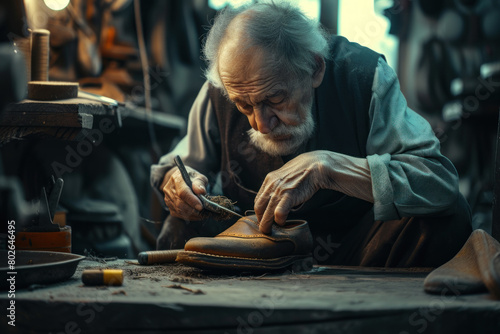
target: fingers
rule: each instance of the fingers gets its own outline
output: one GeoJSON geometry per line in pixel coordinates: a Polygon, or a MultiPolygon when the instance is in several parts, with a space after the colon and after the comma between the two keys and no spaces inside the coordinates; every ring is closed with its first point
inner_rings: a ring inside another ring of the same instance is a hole
{"type": "Polygon", "coordinates": [[[274,218],[276,223],[283,226],[285,223],[289,213],[295,205],[295,200],[294,202],[293,196],[291,192],[289,192],[284,195],[274,210],[274,218]]]}
{"type": "Polygon", "coordinates": [[[268,204],[262,215],[260,219],[259,219],[258,215],[257,217],[259,221],[259,227],[260,231],[267,234],[271,233],[272,223],[273,225],[274,219],[274,208],[276,207],[277,203],[279,200],[271,197],[268,202],[268,204]]]}
{"type": "Polygon", "coordinates": [[[166,204],[172,216],[183,219],[188,220],[200,220],[200,210],[187,203],[178,196],[175,190],[166,191],[164,190],[165,195],[164,198],[166,204]]]}
{"type": "Polygon", "coordinates": [[[285,193],[281,198],[275,197],[271,197],[265,210],[261,217],[262,218],[257,217],[259,221],[259,230],[263,233],[267,234],[271,233],[272,225],[274,222],[281,226],[285,225],[288,215],[294,205],[293,196],[291,193],[285,193]]]}
{"type": "Polygon", "coordinates": [[[271,233],[271,228],[274,221],[274,209],[277,205],[279,201],[280,195],[275,192],[278,188],[275,184],[274,179],[274,173],[270,173],[266,178],[259,191],[255,199],[254,206],[254,210],[256,215],[259,222],[259,228],[261,232],[267,234],[271,233]]]}
{"type": "Polygon", "coordinates": [[[192,189],[194,193],[198,195],[202,195],[206,194],[206,186],[208,183],[208,178],[205,176],[201,174],[196,172],[192,173],[190,171],[191,180],[193,185],[192,189]]]}
{"type": "Polygon", "coordinates": [[[193,184],[192,189],[185,183],[179,170],[173,172],[163,188],[165,203],[173,216],[189,220],[200,220],[200,213],[203,209],[203,205],[197,195],[206,193],[206,189],[205,187],[209,180],[203,175],[191,168],[187,167],[193,184]]]}
{"type": "Polygon", "coordinates": [[[203,206],[199,198],[194,194],[193,190],[188,187],[185,183],[176,183],[177,193],[180,200],[179,205],[186,204],[190,207],[195,209],[200,212],[203,208],[203,206]]]}
{"type": "Polygon", "coordinates": [[[311,180],[311,172],[306,168],[289,168],[284,172],[283,167],[279,171],[275,171],[268,174],[257,195],[254,204],[254,208],[259,224],[261,232],[270,234],[273,221],[280,225],[284,225],[289,213],[294,206],[301,204],[310,199],[317,190],[317,188],[311,180]]]}
{"type": "Polygon", "coordinates": [[[255,199],[254,206],[254,210],[258,220],[261,221],[266,210],[268,206],[269,200],[271,199],[271,195],[265,194],[267,195],[257,195],[255,199]]]}
{"type": "Polygon", "coordinates": [[[266,177],[255,198],[254,205],[254,210],[259,221],[263,218],[264,213],[266,210],[272,197],[278,198],[280,196],[276,193],[280,188],[277,183],[282,180],[278,177],[277,177],[275,172],[270,172],[266,177]]]}

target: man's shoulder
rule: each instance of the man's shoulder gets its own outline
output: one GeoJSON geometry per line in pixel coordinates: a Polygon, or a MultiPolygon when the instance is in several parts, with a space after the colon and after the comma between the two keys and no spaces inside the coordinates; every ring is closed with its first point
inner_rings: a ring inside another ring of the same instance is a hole
{"type": "Polygon", "coordinates": [[[329,94],[331,87],[342,91],[340,95],[350,94],[351,90],[358,90],[364,94],[369,99],[371,95],[373,81],[378,63],[380,58],[384,59],[382,55],[372,50],[357,43],[351,42],[345,37],[337,35],[332,35],[330,42],[330,56],[326,63],[327,70],[325,74],[324,81],[328,87],[324,93],[329,94]]]}
{"type": "Polygon", "coordinates": [[[208,97],[216,108],[216,110],[222,108],[220,107],[224,107],[224,109],[230,109],[234,108],[234,104],[228,99],[221,89],[215,86],[211,83],[207,83],[207,95],[208,97]]]}
{"type": "Polygon", "coordinates": [[[367,47],[361,45],[357,43],[349,41],[347,38],[339,35],[332,35],[330,39],[330,61],[336,65],[336,67],[344,67],[348,68],[355,67],[361,67],[367,69],[375,69],[379,58],[385,58],[382,54],[376,52],[367,47]]]}

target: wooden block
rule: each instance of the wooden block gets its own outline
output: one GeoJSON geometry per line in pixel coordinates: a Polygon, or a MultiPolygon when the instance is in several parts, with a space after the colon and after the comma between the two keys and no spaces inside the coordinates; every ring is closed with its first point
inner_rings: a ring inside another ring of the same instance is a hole
{"type": "Polygon", "coordinates": [[[44,101],[57,100],[76,98],[78,95],[78,83],[74,82],[40,81],[29,81],[28,84],[28,98],[34,100],[40,100],[44,101]]]}

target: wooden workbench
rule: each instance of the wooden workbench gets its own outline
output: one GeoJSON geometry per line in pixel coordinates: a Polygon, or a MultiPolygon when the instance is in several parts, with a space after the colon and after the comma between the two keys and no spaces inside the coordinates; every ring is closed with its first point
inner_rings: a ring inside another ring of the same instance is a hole
{"type": "Polygon", "coordinates": [[[116,112],[113,108],[94,101],[78,98],[55,101],[42,101],[26,100],[8,105],[0,115],[0,143],[3,144],[15,139],[29,138],[33,137],[42,138],[51,138],[67,140],[76,140],[83,129],[93,129],[93,123],[94,115],[116,117],[116,112]]]}
{"type": "Polygon", "coordinates": [[[83,98],[75,98],[56,101],[36,101],[27,99],[17,103],[9,104],[0,114],[0,144],[5,144],[12,140],[33,138],[40,139],[83,140],[88,130],[100,128],[100,121],[106,118],[107,123],[112,122],[114,128],[121,128],[123,122],[129,130],[141,129],[148,131],[147,123],[151,122],[160,134],[168,132],[168,136],[183,134],[186,126],[186,120],[182,117],[155,111],[147,114],[146,109],[131,105],[125,106],[111,105],[83,98]]]}
{"type": "MultiPolygon", "coordinates": [[[[423,292],[423,281],[429,270],[364,269],[355,267],[314,267],[310,272],[269,274],[254,276],[236,274],[216,275],[178,265],[138,266],[132,261],[117,260],[104,264],[84,259],[71,279],[65,282],[16,292],[16,327],[7,326],[3,313],[0,328],[0,333],[332,333],[336,332],[351,333],[500,333],[500,301],[492,300],[488,294],[464,295],[429,295],[423,292]],[[82,269],[97,268],[124,268],[125,279],[122,287],[85,287],[81,282],[82,269]]],[[[0,307],[5,313],[8,301],[5,293],[0,296],[0,307]]]]}

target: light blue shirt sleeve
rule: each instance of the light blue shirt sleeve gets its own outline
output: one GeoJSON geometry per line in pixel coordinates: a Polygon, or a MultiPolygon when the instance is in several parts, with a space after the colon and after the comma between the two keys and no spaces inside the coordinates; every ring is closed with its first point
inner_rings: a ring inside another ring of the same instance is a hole
{"type": "Polygon", "coordinates": [[[448,214],[453,212],[459,196],[457,172],[452,163],[440,153],[440,143],[433,132],[429,123],[421,116],[409,108],[401,91],[396,74],[393,70],[381,57],[377,66],[373,84],[373,91],[369,113],[371,126],[367,142],[367,158],[371,173],[374,202],[374,214],[376,220],[389,220],[412,216],[448,214]]]}

